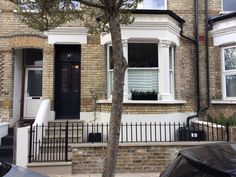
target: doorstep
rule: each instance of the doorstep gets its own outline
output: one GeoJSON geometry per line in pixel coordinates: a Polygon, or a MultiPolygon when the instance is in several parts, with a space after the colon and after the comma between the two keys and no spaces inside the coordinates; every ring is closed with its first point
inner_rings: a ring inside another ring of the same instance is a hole
{"type": "Polygon", "coordinates": [[[57,175],[58,174],[71,174],[72,172],[72,162],[41,162],[37,163],[28,163],[26,167],[32,170],[46,175],[53,174],[57,175]]]}

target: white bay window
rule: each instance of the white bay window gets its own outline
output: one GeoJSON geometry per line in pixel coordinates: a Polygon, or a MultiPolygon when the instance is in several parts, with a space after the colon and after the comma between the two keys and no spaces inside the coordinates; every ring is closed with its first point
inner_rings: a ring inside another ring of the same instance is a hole
{"type": "Polygon", "coordinates": [[[232,47],[227,47],[223,48],[223,54],[222,67],[223,65],[222,72],[222,78],[223,94],[223,98],[226,99],[231,99],[235,100],[236,98],[236,46],[230,46],[232,47]]]}
{"type": "MultiPolygon", "coordinates": [[[[155,42],[151,41],[136,41],[136,42],[132,40],[123,45],[124,47],[124,54],[126,58],[128,63],[128,67],[126,72],[124,94],[124,100],[159,100],[157,99],[165,100],[174,100],[174,51],[172,45],[165,46],[164,50],[162,45],[160,45],[160,42],[156,41],[155,42]],[[140,96],[140,98],[136,98],[136,96],[140,96]]],[[[113,66],[112,55],[112,48],[109,44],[107,49],[108,63],[108,98],[111,98],[112,92],[113,66]]]]}

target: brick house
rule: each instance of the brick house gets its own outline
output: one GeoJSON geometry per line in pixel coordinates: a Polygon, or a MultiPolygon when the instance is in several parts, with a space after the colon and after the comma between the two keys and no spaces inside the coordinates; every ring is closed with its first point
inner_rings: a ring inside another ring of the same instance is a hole
{"type": "MultiPolygon", "coordinates": [[[[231,21],[234,26],[234,15],[212,18],[213,30],[207,34],[205,28],[205,5],[203,0],[199,1],[199,11],[195,14],[195,1],[183,1],[161,0],[152,6],[145,2],[133,13],[136,19],[133,24],[121,27],[124,43],[124,52],[129,64],[125,78],[124,105],[123,121],[165,121],[184,120],[189,116],[195,115],[203,108],[208,107],[200,115],[222,115],[229,116],[235,113],[235,91],[233,70],[230,70],[230,79],[222,68],[222,50],[229,51],[222,46],[234,45],[233,42],[217,37],[220,35],[216,31],[224,31],[224,28],[214,29],[216,24],[231,21]],[[132,93],[134,91],[154,91],[158,94],[156,100],[132,100],[132,93]],[[198,37],[196,37],[196,29],[195,16],[198,16],[198,37]],[[206,43],[205,38],[209,34],[209,50],[206,50],[206,43]],[[197,41],[199,45],[195,46],[197,41]]],[[[112,54],[111,40],[108,34],[100,37],[88,34],[80,21],[70,22],[61,27],[43,34],[29,28],[21,22],[19,17],[15,12],[14,6],[6,0],[1,0],[0,18],[1,22],[0,45],[1,56],[0,81],[1,85],[0,92],[0,122],[9,122],[13,124],[22,119],[34,119],[42,99],[49,99],[52,105],[50,110],[55,111],[55,119],[66,119],[70,118],[88,121],[92,119],[94,101],[91,95],[91,90],[100,90],[100,98],[97,102],[97,114],[101,122],[108,122],[111,103],[112,91],[112,64],[111,60],[112,54]]],[[[227,8],[231,8],[226,0],[208,0],[208,17],[216,16],[227,11],[227,8]]],[[[235,51],[233,46],[230,50],[235,51]]]]}
{"type": "MultiPolygon", "coordinates": [[[[197,117],[204,120],[208,115],[217,117],[222,115],[226,117],[233,116],[236,112],[235,59],[236,51],[234,36],[236,35],[235,28],[236,23],[235,18],[236,3],[229,0],[160,0],[152,1],[144,0],[137,10],[132,11],[136,21],[130,25],[122,26],[122,34],[124,54],[129,64],[125,77],[123,115],[122,122],[186,122],[189,117],[197,117]],[[134,98],[134,93],[145,92],[154,93],[154,98],[134,98]]],[[[13,4],[7,0],[0,0],[0,123],[8,122],[12,126],[21,121],[34,120],[39,111],[40,106],[43,100],[50,100],[51,117],[57,121],[62,120],[82,120],[90,123],[97,115],[97,122],[107,123],[109,119],[112,95],[112,78],[113,72],[111,39],[109,34],[98,36],[88,34],[88,30],[83,26],[83,22],[77,20],[69,22],[58,28],[42,33],[31,29],[21,22],[13,4]],[[97,94],[99,99],[95,101],[92,94],[97,94]],[[96,110],[94,105],[96,101],[96,110]]]]}

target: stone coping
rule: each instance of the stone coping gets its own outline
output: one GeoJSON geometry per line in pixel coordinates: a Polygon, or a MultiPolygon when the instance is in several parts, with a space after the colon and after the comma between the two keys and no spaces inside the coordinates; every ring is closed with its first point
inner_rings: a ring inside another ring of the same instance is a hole
{"type": "MultiPolygon", "coordinates": [[[[153,101],[147,101],[139,100],[141,101],[131,100],[125,100],[124,99],[123,104],[164,104],[162,105],[168,104],[172,105],[179,104],[186,104],[186,101],[182,100],[175,100],[165,101],[161,100],[153,101]]],[[[111,104],[112,102],[112,100],[98,100],[97,103],[102,104],[111,104]]]]}
{"type": "Polygon", "coordinates": [[[29,163],[28,162],[27,167],[42,167],[43,166],[47,167],[51,166],[49,167],[58,166],[71,166],[72,164],[71,160],[70,162],[45,162],[33,163],[29,163]]]}
{"type": "MultiPolygon", "coordinates": [[[[150,142],[144,143],[121,143],[120,142],[119,147],[127,147],[131,146],[136,147],[153,146],[197,146],[212,143],[219,143],[220,141],[219,142],[211,141],[186,141],[182,142],[150,142]]],[[[71,144],[69,145],[73,148],[82,148],[99,147],[106,147],[107,145],[107,143],[84,143],[82,144],[71,144]]]]}

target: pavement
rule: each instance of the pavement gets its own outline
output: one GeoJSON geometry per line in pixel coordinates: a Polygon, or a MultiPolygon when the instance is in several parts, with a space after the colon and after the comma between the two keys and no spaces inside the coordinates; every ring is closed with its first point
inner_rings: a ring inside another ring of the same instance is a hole
{"type": "MultiPolygon", "coordinates": [[[[159,177],[159,173],[118,173],[114,176],[117,177],[159,177]]],[[[67,174],[63,175],[50,175],[50,177],[100,177],[103,175],[101,174],[67,174]]]]}

